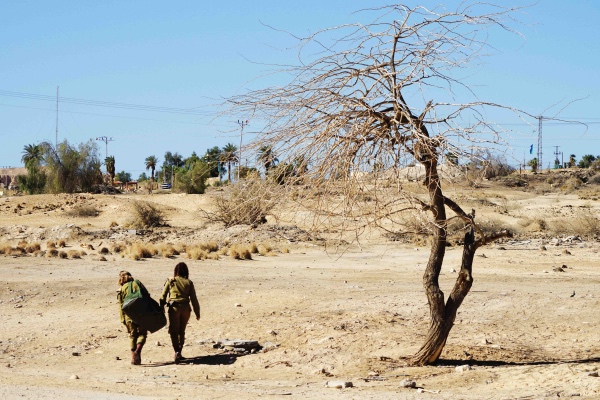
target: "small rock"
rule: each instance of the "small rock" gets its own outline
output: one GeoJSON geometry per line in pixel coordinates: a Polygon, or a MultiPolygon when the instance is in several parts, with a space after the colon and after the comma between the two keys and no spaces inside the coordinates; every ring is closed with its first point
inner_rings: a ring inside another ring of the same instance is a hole
{"type": "Polygon", "coordinates": [[[562,254],[567,255],[571,255],[571,252],[569,250],[565,249],[562,251],[562,254]]]}
{"type": "Polygon", "coordinates": [[[564,269],[561,267],[556,267],[552,269],[554,270],[552,271],[557,272],[564,272],[564,269]]]}
{"type": "Polygon", "coordinates": [[[416,382],[412,380],[409,379],[405,379],[399,382],[400,387],[409,388],[415,388],[416,386],[416,382]]]}
{"type": "Polygon", "coordinates": [[[594,377],[599,377],[599,373],[597,372],[591,372],[587,374],[587,376],[594,377]]]}
{"type": "Polygon", "coordinates": [[[72,375],[71,375],[69,379],[72,380],[76,380],[80,378],[76,375],[74,374],[72,375]]]}
{"type": "Polygon", "coordinates": [[[450,268],[450,273],[456,273],[456,269],[452,268],[450,268]]]}
{"type": "Polygon", "coordinates": [[[506,248],[502,246],[498,247],[498,250],[506,250],[506,248]]]}
{"type": "Polygon", "coordinates": [[[461,373],[465,372],[466,371],[471,370],[471,366],[469,365],[460,365],[462,366],[457,366],[455,369],[456,372],[461,373]]]}
{"type": "Polygon", "coordinates": [[[78,352],[72,352],[72,356],[80,356],[80,353],[78,352]]]}
{"type": "Polygon", "coordinates": [[[353,383],[348,381],[327,381],[325,385],[326,387],[342,389],[345,388],[349,388],[353,387],[353,383]]]}
{"type": "Polygon", "coordinates": [[[546,246],[542,245],[541,247],[540,245],[540,250],[544,251],[547,250],[546,246]]]}
{"type": "Polygon", "coordinates": [[[156,346],[160,346],[158,347],[162,346],[162,343],[160,341],[156,341],[156,346]]]}
{"type": "Polygon", "coordinates": [[[241,307],[243,306],[239,303],[235,303],[234,306],[237,307],[241,307]]]}

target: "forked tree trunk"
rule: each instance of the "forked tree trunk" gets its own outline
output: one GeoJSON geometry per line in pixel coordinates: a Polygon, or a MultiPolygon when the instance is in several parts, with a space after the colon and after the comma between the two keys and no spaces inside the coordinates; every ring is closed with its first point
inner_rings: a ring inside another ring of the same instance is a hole
{"type": "MultiPolygon", "coordinates": [[[[443,263],[447,239],[446,234],[447,223],[445,207],[446,200],[443,194],[437,170],[437,156],[432,150],[420,159],[426,170],[425,185],[428,190],[430,199],[429,210],[433,213],[435,227],[430,255],[423,277],[423,283],[427,296],[430,309],[431,323],[424,344],[410,362],[415,365],[421,365],[432,364],[438,360],[446,343],[449,333],[453,326],[457,311],[472,285],[472,278],[471,273],[474,254],[476,250],[475,236],[472,228],[466,233],[461,268],[455,285],[445,304],[444,295],[439,286],[439,277],[443,263]]],[[[452,203],[454,210],[462,212],[456,204],[452,203]]]]}
{"type": "MultiPolygon", "coordinates": [[[[472,272],[472,268],[473,260],[476,249],[474,233],[472,228],[465,235],[461,268],[454,287],[449,297],[447,302],[443,307],[432,309],[431,322],[424,344],[410,362],[415,365],[423,365],[435,363],[439,358],[446,343],[447,338],[454,324],[458,308],[468,293],[473,283],[472,272]]],[[[426,291],[431,304],[431,297],[437,295],[426,291]]]]}

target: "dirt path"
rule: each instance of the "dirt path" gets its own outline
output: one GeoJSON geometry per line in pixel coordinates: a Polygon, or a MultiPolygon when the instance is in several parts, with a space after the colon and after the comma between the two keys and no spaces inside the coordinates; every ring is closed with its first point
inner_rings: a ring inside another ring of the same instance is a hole
{"type": "MultiPolygon", "coordinates": [[[[290,254],[273,257],[256,257],[251,261],[187,261],[201,298],[202,320],[190,322],[184,355],[188,357],[186,364],[174,365],[166,329],[151,335],[144,350],[142,367],[129,365],[126,332],[119,323],[116,305],[116,276],[124,268],[143,281],[155,298],[178,259],[131,260],[112,256],[107,262],[26,257],[0,258],[0,308],[4,320],[0,328],[0,398],[38,398],[47,399],[196,398],[235,399],[245,398],[290,398],[367,399],[418,398],[504,399],[578,395],[587,398],[600,397],[600,378],[593,376],[600,368],[598,245],[589,243],[555,246],[543,252],[537,242],[498,245],[481,249],[475,263],[475,283],[459,314],[439,367],[406,368],[403,361],[418,349],[427,327],[427,303],[421,287],[421,274],[428,255],[426,249],[391,244],[371,246],[334,259],[319,249],[297,247],[290,254]],[[255,339],[270,351],[240,355],[213,348],[213,342],[227,338],[255,339]],[[354,388],[338,389],[325,387],[326,381],[351,381],[354,388]],[[400,387],[400,382],[408,377],[429,393],[400,387]],[[566,265],[565,272],[554,272],[553,267],[566,265]],[[456,366],[470,365],[469,369],[458,373],[456,366]]],[[[451,247],[441,283],[447,293],[454,279],[461,249],[451,247]]]]}

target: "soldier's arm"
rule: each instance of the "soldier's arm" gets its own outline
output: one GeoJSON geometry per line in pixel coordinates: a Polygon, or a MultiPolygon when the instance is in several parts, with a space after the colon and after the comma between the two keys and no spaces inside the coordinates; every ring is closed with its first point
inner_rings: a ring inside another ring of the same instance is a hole
{"type": "Polygon", "coordinates": [[[160,303],[161,307],[167,304],[167,297],[169,293],[170,284],[170,280],[168,278],[167,281],[166,280],[160,299],[160,303]]]}
{"type": "Polygon", "coordinates": [[[189,294],[193,309],[195,314],[198,320],[200,317],[200,308],[198,300],[196,294],[193,282],[190,281],[190,292],[189,294]]]}

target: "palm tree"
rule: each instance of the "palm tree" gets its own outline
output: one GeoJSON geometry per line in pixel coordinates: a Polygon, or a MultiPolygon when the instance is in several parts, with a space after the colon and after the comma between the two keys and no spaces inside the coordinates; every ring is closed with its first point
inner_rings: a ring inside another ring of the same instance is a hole
{"type": "Polygon", "coordinates": [[[228,167],[228,181],[231,182],[231,164],[238,163],[238,158],[236,153],[238,149],[234,144],[228,143],[224,148],[223,146],[221,162],[227,163],[228,167]]]}
{"type": "Polygon", "coordinates": [[[105,158],[105,162],[107,173],[110,175],[111,179],[111,183],[114,183],[115,171],[115,160],[114,156],[110,156],[105,158]]]}
{"type": "Polygon", "coordinates": [[[265,175],[269,174],[270,169],[274,167],[277,162],[279,161],[276,157],[273,151],[272,146],[266,145],[261,147],[258,151],[257,160],[263,166],[265,170],[265,175]]]}
{"type": "Polygon", "coordinates": [[[151,177],[153,183],[155,180],[155,170],[158,163],[158,160],[156,156],[152,155],[145,159],[145,164],[146,170],[151,169],[151,177]]]}
{"type": "Polygon", "coordinates": [[[25,146],[24,145],[23,154],[21,160],[27,168],[29,165],[34,166],[38,166],[42,160],[44,155],[43,146],[36,144],[30,144],[25,146]]]}

